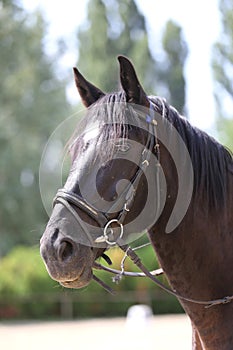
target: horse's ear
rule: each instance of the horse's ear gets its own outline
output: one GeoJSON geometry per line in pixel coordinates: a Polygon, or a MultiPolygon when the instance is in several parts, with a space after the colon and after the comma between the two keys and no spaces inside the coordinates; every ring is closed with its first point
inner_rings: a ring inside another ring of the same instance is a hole
{"type": "Polygon", "coordinates": [[[126,94],[127,100],[127,102],[144,105],[145,106],[149,106],[149,102],[145,92],[144,91],[138,79],[134,68],[132,63],[131,63],[129,59],[124,56],[118,56],[118,60],[120,65],[120,78],[122,87],[126,94]]]}
{"type": "Polygon", "coordinates": [[[102,91],[86,80],[78,70],[75,66],[72,71],[74,71],[75,83],[78,90],[83,103],[86,107],[88,107],[99,99],[100,97],[105,95],[102,91]]]}

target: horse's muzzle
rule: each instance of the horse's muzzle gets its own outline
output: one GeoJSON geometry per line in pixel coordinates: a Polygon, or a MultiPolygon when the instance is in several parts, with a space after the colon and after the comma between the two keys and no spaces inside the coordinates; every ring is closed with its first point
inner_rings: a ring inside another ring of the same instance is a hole
{"type": "Polygon", "coordinates": [[[92,278],[92,268],[94,260],[92,249],[89,247],[82,246],[82,250],[79,244],[73,241],[70,237],[66,237],[60,232],[59,228],[51,228],[51,227],[45,231],[40,243],[40,252],[50,276],[64,286],[68,288],[81,288],[88,284],[92,278]]]}

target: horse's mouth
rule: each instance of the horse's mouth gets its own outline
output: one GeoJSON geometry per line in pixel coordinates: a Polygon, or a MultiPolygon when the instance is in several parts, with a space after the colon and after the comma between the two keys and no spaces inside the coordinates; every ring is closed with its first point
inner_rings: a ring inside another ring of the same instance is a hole
{"type": "Polygon", "coordinates": [[[93,276],[92,269],[88,270],[84,268],[84,269],[78,277],[71,280],[59,281],[59,282],[63,287],[68,288],[77,289],[82,288],[88,285],[92,279],[93,276]]]}
{"type": "Polygon", "coordinates": [[[66,288],[71,288],[75,289],[80,288],[84,285],[80,286],[79,278],[76,279],[71,281],[68,281],[60,282],[61,285],[66,288]]]}
{"type": "MultiPolygon", "coordinates": [[[[77,277],[70,279],[62,281],[60,280],[59,282],[63,287],[68,288],[77,289],[82,288],[88,285],[93,278],[93,273],[92,268],[90,268],[84,267],[80,274],[77,277]]],[[[112,263],[111,259],[106,255],[106,254],[102,253],[102,257],[110,266],[112,263]]],[[[95,263],[94,263],[92,267],[95,267],[95,263]]],[[[98,258],[97,256],[96,259],[98,258]]]]}

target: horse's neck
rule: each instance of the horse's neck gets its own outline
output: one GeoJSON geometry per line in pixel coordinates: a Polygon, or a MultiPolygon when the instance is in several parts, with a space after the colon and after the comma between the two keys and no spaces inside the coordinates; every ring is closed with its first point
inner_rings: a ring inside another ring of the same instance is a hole
{"type": "MultiPolygon", "coordinates": [[[[233,275],[232,267],[233,261],[232,255],[233,237],[233,220],[232,215],[229,222],[225,222],[218,217],[222,213],[213,213],[208,217],[203,214],[203,203],[194,202],[192,202],[186,215],[182,222],[172,233],[168,234],[164,230],[170,211],[170,207],[165,207],[165,212],[154,227],[150,232],[151,240],[157,254],[160,264],[164,271],[173,289],[183,296],[198,300],[211,300],[223,297],[229,295],[233,295],[233,289],[232,285],[233,275]]],[[[227,345],[231,342],[230,338],[232,334],[233,320],[229,315],[233,313],[233,303],[217,306],[207,309],[197,304],[182,302],[183,306],[200,333],[205,344],[218,343],[223,339],[227,344],[220,349],[232,349],[227,345]]],[[[206,349],[219,349],[219,347],[210,346],[206,349]]]]}
{"type": "MultiPolygon", "coordinates": [[[[209,207],[208,196],[201,196],[204,189],[200,189],[192,198],[186,214],[178,226],[170,233],[166,233],[166,226],[176,202],[176,196],[179,191],[175,166],[164,149],[161,149],[161,163],[167,182],[167,193],[166,204],[160,217],[149,233],[153,245],[158,257],[160,264],[168,278],[172,288],[183,296],[198,300],[212,300],[233,294],[232,282],[233,278],[233,257],[232,253],[233,241],[233,177],[229,171],[228,185],[225,205],[215,210],[209,207]]],[[[193,303],[181,302],[195,326],[206,349],[216,350],[220,348],[225,350],[232,349],[233,338],[232,334],[233,324],[233,302],[226,305],[221,305],[206,309],[201,305],[193,303]]]]}

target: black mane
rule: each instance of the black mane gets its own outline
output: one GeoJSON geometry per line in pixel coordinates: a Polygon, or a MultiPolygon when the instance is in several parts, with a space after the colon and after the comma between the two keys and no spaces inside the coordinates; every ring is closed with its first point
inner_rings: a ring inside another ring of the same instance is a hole
{"type": "Polygon", "coordinates": [[[182,138],[189,152],[193,167],[194,175],[194,194],[201,194],[206,197],[210,206],[216,208],[221,207],[225,201],[227,193],[228,181],[228,173],[233,165],[233,161],[232,154],[222,145],[213,138],[203,131],[191,125],[187,119],[179,115],[176,109],[168,105],[163,99],[163,106],[161,103],[161,98],[154,97],[150,97],[150,100],[154,103],[157,108],[157,111],[162,115],[164,105],[165,109],[165,116],[168,120],[176,129],[182,138]]]}

